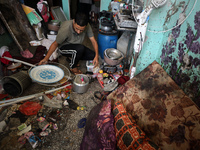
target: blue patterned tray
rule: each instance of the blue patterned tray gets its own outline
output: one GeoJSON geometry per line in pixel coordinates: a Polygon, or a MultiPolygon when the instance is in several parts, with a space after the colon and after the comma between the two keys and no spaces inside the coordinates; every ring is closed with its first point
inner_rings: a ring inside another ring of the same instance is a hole
{"type": "Polygon", "coordinates": [[[54,83],[60,81],[64,76],[64,71],[60,68],[56,66],[50,65],[42,65],[32,68],[30,72],[29,73],[29,74],[32,79],[33,80],[37,82],[44,83],[54,83]]]}

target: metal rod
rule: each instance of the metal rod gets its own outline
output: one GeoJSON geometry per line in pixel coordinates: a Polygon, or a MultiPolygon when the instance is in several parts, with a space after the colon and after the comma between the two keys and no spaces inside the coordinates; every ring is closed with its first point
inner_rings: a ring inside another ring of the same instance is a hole
{"type": "Polygon", "coordinates": [[[14,104],[20,102],[31,99],[41,96],[45,95],[43,94],[48,94],[55,91],[65,88],[67,88],[65,87],[72,85],[71,84],[71,83],[58,88],[44,92],[39,93],[37,94],[33,94],[31,95],[18,98],[16,98],[9,100],[8,104],[6,101],[3,101],[5,104],[0,105],[0,107],[2,107],[14,104]]]}
{"type": "Polygon", "coordinates": [[[1,58],[3,58],[14,62],[18,62],[32,67],[36,67],[37,66],[23,61],[11,58],[5,56],[1,58]]]}

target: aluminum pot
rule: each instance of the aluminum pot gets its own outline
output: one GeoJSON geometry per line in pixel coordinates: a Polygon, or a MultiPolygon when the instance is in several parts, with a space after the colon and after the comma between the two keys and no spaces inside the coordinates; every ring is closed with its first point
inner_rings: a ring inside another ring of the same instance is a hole
{"type": "Polygon", "coordinates": [[[60,21],[58,20],[52,20],[51,19],[50,24],[60,26],[60,21]]]}
{"type": "Polygon", "coordinates": [[[101,30],[105,31],[106,32],[111,32],[112,31],[112,27],[111,26],[107,26],[101,25],[101,30]]]}
{"type": "Polygon", "coordinates": [[[77,74],[74,79],[73,82],[73,88],[72,86],[74,92],[75,91],[77,93],[81,93],[79,94],[83,93],[87,92],[87,91],[89,87],[89,79],[87,75],[81,74],[77,74]]]}
{"type": "Polygon", "coordinates": [[[113,48],[108,48],[110,49],[106,49],[104,52],[104,61],[109,65],[114,66],[120,64],[118,63],[122,63],[121,62],[124,57],[123,53],[118,50],[113,48]],[[116,58],[115,56],[116,54],[116,58]]]}
{"type": "Polygon", "coordinates": [[[60,22],[57,20],[51,20],[48,24],[48,29],[51,31],[56,31],[57,32],[60,28],[60,22]]]}

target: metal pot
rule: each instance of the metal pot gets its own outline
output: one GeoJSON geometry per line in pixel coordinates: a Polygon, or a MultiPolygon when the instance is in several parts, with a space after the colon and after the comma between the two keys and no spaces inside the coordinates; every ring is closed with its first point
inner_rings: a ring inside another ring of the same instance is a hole
{"type": "Polygon", "coordinates": [[[124,57],[123,53],[118,50],[113,48],[108,48],[110,49],[106,49],[104,52],[104,61],[109,65],[113,66],[117,65],[121,62],[124,57]]]}
{"type": "Polygon", "coordinates": [[[112,30],[112,26],[107,26],[101,25],[101,30],[105,31],[106,32],[111,32],[112,30]]]}
{"type": "Polygon", "coordinates": [[[59,30],[60,26],[60,22],[57,20],[51,20],[48,24],[48,29],[51,31],[56,31],[57,32],[59,30]]]}
{"type": "Polygon", "coordinates": [[[60,26],[60,21],[58,20],[52,20],[51,19],[50,24],[60,26]]]}
{"type": "Polygon", "coordinates": [[[73,82],[73,90],[77,93],[84,93],[88,90],[89,86],[89,79],[87,75],[81,74],[77,74],[74,79],[73,82]]]}

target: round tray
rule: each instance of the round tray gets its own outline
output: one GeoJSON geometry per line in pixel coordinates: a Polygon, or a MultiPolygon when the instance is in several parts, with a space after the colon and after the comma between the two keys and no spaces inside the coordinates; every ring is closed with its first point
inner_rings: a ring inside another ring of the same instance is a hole
{"type": "Polygon", "coordinates": [[[32,80],[35,80],[33,81],[49,84],[54,83],[60,81],[64,76],[64,71],[60,68],[56,66],[52,65],[41,65],[36,67],[35,67],[30,70],[29,74],[32,80]]]}
{"type": "Polygon", "coordinates": [[[43,85],[48,86],[58,86],[63,84],[67,82],[69,79],[71,75],[71,74],[68,68],[65,66],[61,64],[54,62],[48,62],[47,64],[43,65],[36,65],[36,67],[31,67],[28,72],[31,79],[36,82],[43,85]]]}

